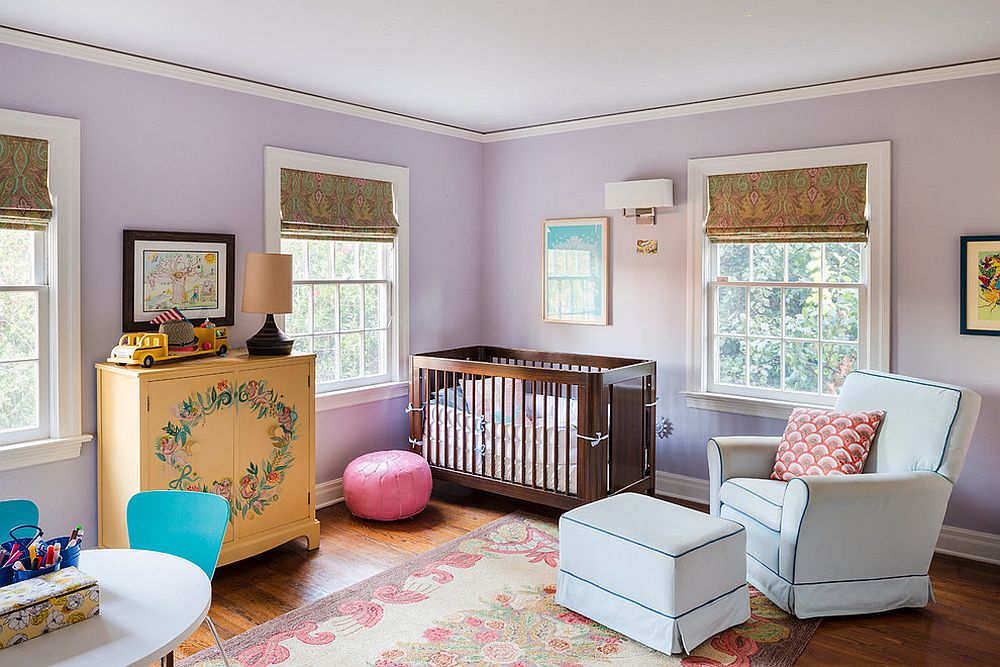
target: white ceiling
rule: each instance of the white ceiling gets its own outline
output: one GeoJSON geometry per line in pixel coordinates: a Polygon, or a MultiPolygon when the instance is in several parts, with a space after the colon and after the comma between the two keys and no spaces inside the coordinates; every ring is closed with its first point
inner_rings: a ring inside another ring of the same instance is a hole
{"type": "Polygon", "coordinates": [[[0,21],[3,25],[191,66],[483,132],[929,67],[1000,57],[1000,0],[839,0],[828,2],[791,0],[303,0],[279,2],[272,0],[34,0],[1,3],[0,21]]]}

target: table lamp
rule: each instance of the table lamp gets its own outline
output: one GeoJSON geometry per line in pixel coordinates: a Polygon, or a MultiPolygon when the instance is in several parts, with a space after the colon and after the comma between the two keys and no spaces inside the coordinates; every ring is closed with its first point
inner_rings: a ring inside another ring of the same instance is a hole
{"type": "Polygon", "coordinates": [[[286,355],[291,352],[293,340],[277,327],[274,317],[275,313],[292,313],[292,256],[287,254],[267,253],[247,253],[245,263],[243,296],[241,311],[247,313],[260,313],[266,315],[265,323],[257,333],[246,341],[247,352],[251,355],[263,355],[267,356],[286,355]]]}

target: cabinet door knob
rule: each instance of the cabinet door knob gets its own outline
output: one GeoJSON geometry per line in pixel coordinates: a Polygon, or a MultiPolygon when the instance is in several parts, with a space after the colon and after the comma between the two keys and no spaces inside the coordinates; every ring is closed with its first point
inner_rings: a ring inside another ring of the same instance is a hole
{"type": "Polygon", "coordinates": [[[189,448],[192,454],[196,454],[201,451],[202,447],[201,442],[192,442],[189,444],[189,448]]]}

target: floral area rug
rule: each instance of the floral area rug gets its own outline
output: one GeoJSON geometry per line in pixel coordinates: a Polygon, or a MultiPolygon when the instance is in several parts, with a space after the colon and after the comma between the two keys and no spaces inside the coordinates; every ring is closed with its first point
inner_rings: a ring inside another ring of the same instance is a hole
{"type": "MultiPolygon", "coordinates": [[[[745,624],[726,630],[701,645],[690,655],[666,656],[554,603],[559,550],[557,525],[516,512],[395,568],[243,633],[224,643],[231,662],[242,667],[293,666],[452,667],[463,665],[521,667],[578,667],[586,665],[637,666],[697,666],[784,667],[795,663],[820,621],[801,621],[783,612],[759,592],[751,588],[752,618],[745,624]]],[[[181,667],[220,667],[223,663],[216,649],[207,649],[181,662],[181,667]]]]}

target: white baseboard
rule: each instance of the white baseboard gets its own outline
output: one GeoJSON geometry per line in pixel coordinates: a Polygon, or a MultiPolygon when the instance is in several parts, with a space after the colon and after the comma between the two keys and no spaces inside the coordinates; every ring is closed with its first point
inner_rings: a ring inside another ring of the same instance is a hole
{"type": "Polygon", "coordinates": [[[706,480],[657,470],[656,475],[656,489],[658,495],[663,495],[688,501],[706,504],[709,502],[709,484],[706,480]]]}
{"type": "MultiPolygon", "coordinates": [[[[982,562],[1000,565],[1000,535],[943,525],[936,547],[936,552],[982,562]]],[[[707,504],[709,500],[709,484],[707,480],[661,471],[656,472],[656,486],[658,494],[679,499],[707,504]]]]}
{"type": "Polygon", "coordinates": [[[936,549],[938,553],[946,554],[977,561],[1000,565],[1000,535],[944,525],[939,536],[936,549]]]}
{"type": "Polygon", "coordinates": [[[316,484],[316,509],[319,509],[343,502],[344,498],[343,493],[343,478],[336,479],[316,484]]]}

